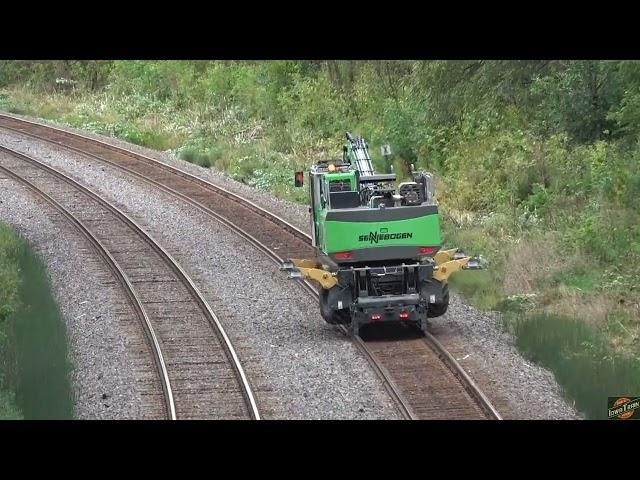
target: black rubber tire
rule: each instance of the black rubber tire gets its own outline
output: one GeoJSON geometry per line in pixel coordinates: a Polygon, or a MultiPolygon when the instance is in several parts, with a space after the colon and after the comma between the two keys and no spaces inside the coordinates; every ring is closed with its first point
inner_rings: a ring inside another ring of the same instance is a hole
{"type": "Polygon", "coordinates": [[[336,325],[339,324],[346,325],[351,323],[351,320],[349,310],[332,310],[326,314],[322,313],[323,318],[327,323],[336,325]]]}
{"type": "Polygon", "coordinates": [[[323,289],[320,293],[319,297],[320,301],[320,305],[321,315],[326,322],[330,324],[343,324],[343,325],[351,323],[351,318],[350,313],[348,309],[336,310],[332,309],[328,306],[326,301],[328,294],[328,290],[323,289]]]}
{"type": "Polygon", "coordinates": [[[447,311],[449,304],[449,292],[447,287],[446,292],[441,303],[430,304],[427,313],[427,318],[433,318],[438,317],[442,315],[447,311]]]}

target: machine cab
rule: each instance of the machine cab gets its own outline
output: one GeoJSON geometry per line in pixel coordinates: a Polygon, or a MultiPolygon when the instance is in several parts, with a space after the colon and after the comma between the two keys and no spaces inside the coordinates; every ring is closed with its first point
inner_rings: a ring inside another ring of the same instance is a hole
{"type": "Polygon", "coordinates": [[[320,247],[323,243],[322,234],[322,226],[328,210],[333,209],[356,208],[361,205],[359,193],[357,189],[357,176],[350,164],[345,164],[339,161],[320,161],[314,165],[309,173],[310,189],[310,209],[312,228],[313,247],[320,247]]]}
{"type": "MultiPolygon", "coordinates": [[[[396,174],[375,174],[367,149],[367,145],[362,138],[355,138],[347,134],[348,141],[343,150],[343,158],[339,160],[325,160],[316,162],[309,171],[310,212],[312,242],[318,256],[335,257],[335,252],[363,250],[370,248],[401,246],[411,249],[409,257],[413,257],[413,244],[419,241],[423,232],[437,232],[437,208],[434,202],[431,176],[427,174],[414,175],[414,182],[403,182],[396,187],[396,174]],[[375,241],[372,245],[365,244],[364,237],[377,239],[379,234],[384,242],[375,241]],[[398,238],[394,231],[385,236],[390,230],[397,229],[405,237],[398,238]],[[408,243],[402,240],[414,239],[408,243]],[[384,214],[381,209],[388,209],[384,214]]],[[[302,186],[302,172],[296,172],[296,186],[302,186]]],[[[426,238],[436,245],[440,241],[434,234],[426,238]]],[[[398,254],[390,248],[388,253],[380,251],[376,255],[398,254]]],[[[359,261],[354,253],[354,262],[359,261]]]]}

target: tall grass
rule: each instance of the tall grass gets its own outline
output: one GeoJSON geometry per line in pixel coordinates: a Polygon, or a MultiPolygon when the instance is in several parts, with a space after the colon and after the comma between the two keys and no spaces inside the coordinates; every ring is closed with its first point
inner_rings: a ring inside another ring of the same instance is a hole
{"type": "Polygon", "coordinates": [[[1,352],[3,371],[3,388],[11,393],[3,395],[5,414],[17,417],[18,408],[25,419],[65,419],[72,418],[73,407],[69,377],[70,365],[67,359],[67,343],[65,326],[60,310],[51,293],[51,286],[43,263],[24,240],[5,227],[0,227],[0,237],[13,246],[0,252],[4,260],[3,265],[12,265],[19,273],[18,279],[12,284],[9,311],[1,325],[3,336],[3,347],[1,352]]]}
{"type": "Polygon", "coordinates": [[[21,246],[19,239],[11,230],[0,223],[0,419],[17,419],[22,418],[22,413],[15,400],[15,377],[16,365],[12,339],[12,323],[11,319],[18,306],[18,290],[21,278],[18,258],[21,246]]]}

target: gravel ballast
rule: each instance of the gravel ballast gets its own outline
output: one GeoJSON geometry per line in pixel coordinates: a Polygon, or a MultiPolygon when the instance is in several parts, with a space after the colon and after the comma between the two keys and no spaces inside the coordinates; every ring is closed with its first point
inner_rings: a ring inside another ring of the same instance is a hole
{"type": "MultiPolygon", "coordinates": [[[[566,401],[559,386],[550,372],[526,360],[518,353],[512,337],[503,332],[497,314],[481,312],[466,304],[463,299],[454,294],[447,314],[431,321],[432,328],[502,412],[505,418],[560,419],[580,418],[580,414],[566,401]]],[[[219,173],[179,160],[172,156],[110,138],[70,128],[63,128],[150,156],[226,188],[250,199],[287,220],[305,231],[309,230],[307,206],[276,199],[269,194],[232,180],[219,173]]],[[[338,335],[317,316],[317,305],[311,304],[305,312],[317,318],[312,322],[302,321],[297,328],[333,331],[335,338],[331,341],[344,342],[338,335]]],[[[288,290],[276,290],[274,298],[284,295],[287,301],[299,303],[302,293],[289,283],[288,290]]],[[[86,160],[75,165],[81,178],[90,176],[86,160]]],[[[253,270],[262,270],[263,264],[252,259],[253,270]]],[[[16,137],[4,132],[0,137],[0,141],[16,137]]],[[[245,279],[240,288],[248,288],[251,282],[245,279]]],[[[200,252],[221,252],[203,247],[200,252]]],[[[330,358],[330,352],[322,350],[320,355],[330,358]]],[[[267,261],[263,267],[274,271],[272,266],[267,261]]],[[[47,151],[53,149],[45,144],[40,147],[47,151]]],[[[63,153],[63,157],[72,158],[71,153],[63,153]]],[[[258,306],[262,297],[254,297],[258,306]]],[[[210,261],[217,259],[217,255],[210,255],[210,261]]],[[[228,264],[223,262],[220,266],[220,271],[228,264]]],[[[94,178],[92,182],[101,183],[105,182],[94,178]]],[[[210,274],[198,271],[205,278],[210,274]]],[[[250,258],[257,258],[253,251],[250,258]]],[[[362,376],[356,372],[355,379],[362,376]]],[[[274,278],[272,273],[267,278],[274,278]]],[[[191,211],[192,216],[198,215],[191,211]]]]}
{"type": "Polygon", "coordinates": [[[47,203],[17,182],[0,176],[0,221],[13,227],[25,238],[44,263],[51,282],[54,297],[60,308],[66,323],[69,352],[69,359],[73,366],[71,377],[74,400],[74,417],[80,419],[132,419],[140,417],[140,398],[135,388],[135,379],[131,377],[127,349],[119,332],[122,328],[118,314],[135,318],[135,314],[122,299],[123,295],[116,285],[104,281],[110,277],[110,271],[94,252],[88,241],[47,203]]]}

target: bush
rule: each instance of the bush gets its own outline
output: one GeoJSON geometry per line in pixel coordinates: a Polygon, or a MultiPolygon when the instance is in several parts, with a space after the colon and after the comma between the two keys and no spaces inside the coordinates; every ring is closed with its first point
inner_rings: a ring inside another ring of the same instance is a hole
{"type": "Polygon", "coordinates": [[[26,110],[15,104],[15,102],[5,93],[0,92],[0,111],[4,111],[12,113],[21,114],[26,113],[26,110]]]}
{"type": "Polygon", "coordinates": [[[210,168],[215,163],[215,159],[211,154],[187,147],[179,151],[179,158],[189,162],[206,168],[210,168]]]}

